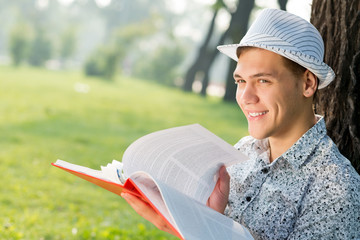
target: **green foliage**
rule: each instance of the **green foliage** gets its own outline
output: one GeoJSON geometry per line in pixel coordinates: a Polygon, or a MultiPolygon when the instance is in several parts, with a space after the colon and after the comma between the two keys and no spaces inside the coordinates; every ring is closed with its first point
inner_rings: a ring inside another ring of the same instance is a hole
{"type": "Polygon", "coordinates": [[[212,5],[212,9],[216,11],[217,10],[221,10],[219,9],[225,8],[227,11],[227,6],[224,1],[225,0],[216,0],[216,2],[212,5]]]}
{"type": "Polygon", "coordinates": [[[73,27],[68,27],[62,34],[60,40],[60,57],[63,61],[67,59],[73,55],[75,51],[76,47],[76,29],[73,27]]]}
{"type": "Polygon", "coordinates": [[[124,29],[120,29],[114,33],[115,44],[119,50],[123,50],[126,54],[129,50],[131,53],[133,45],[135,47],[134,51],[141,54],[136,61],[132,70],[136,76],[147,79],[151,79],[168,86],[174,86],[174,80],[180,76],[179,68],[185,57],[185,49],[172,37],[164,34],[155,35],[156,29],[154,22],[158,20],[157,16],[153,16],[150,20],[128,26],[124,29]],[[141,52],[138,45],[135,40],[142,40],[143,44],[149,41],[154,43],[154,45],[150,44],[148,48],[141,52]],[[171,44],[167,44],[165,45],[153,39],[163,39],[165,35],[166,40],[162,42],[171,42],[171,44]]]}
{"type": "Polygon", "coordinates": [[[53,46],[51,41],[47,35],[45,30],[39,27],[35,29],[35,36],[31,43],[29,55],[28,60],[29,64],[35,66],[43,66],[45,62],[46,61],[50,59],[52,52],[52,50],[53,46]]]}
{"type": "Polygon", "coordinates": [[[89,57],[86,61],[84,68],[85,74],[88,76],[96,76],[101,77],[108,80],[113,80],[120,66],[121,61],[122,61],[127,53],[131,48],[136,41],[136,40],[146,36],[154,32],[154,28],[151,21],[147,21],[134,24],[115,30],[109,42],[106,46],[101,46],[96,49],[89,57]]]}
{"type": "Polygon", "coordinates": [[[154,52],[150,52],[150,55],[142,56],[136,64],[135,66],[134,73],[137,76],[142,78],[151,79],[162,84],[170,86],[174,86],[175,79],[181,76],[179,69],[180,64],[183,62],[185,56],[185,52],[183,48],[182,48],[174,42],[174,45],[170,46],[159,46],[154,52]]]}
{"type": "Polygon", "coordinates": [[[0,239],[12,240],[19,239],[69,240],[88,239],[98,240],[113,239],[177,239],[160,231],[136,214],[123,199],[118,196],[51,166],[50,163],[59,158],[67,161],[97,169],[113,159],[121,160],[121,156],[128,145],[136,139],[148,133],[161,129],[198,122],[230,143],[234,143],[247,132],[245,119],[235,104],[224,103],[219,99],[207,99],[175,89],[163,87],[153,83],[130,78],[116,78],[114,82],[109,83],[93,78],[86,78],[79,72],[53,72],[42,69],[21,67],[16,69],[9,67],[0,66],[1,85],[0,90],[0,163],[1,180],[0,185],[0,239]],[[91,91],[86,93],[77,89],[79,84],[87,85],[91,91]]]}
{"type": "Polygon", "coordinates": [[[25,23],[23,22],[19,22],[12,28],[9,37],[9,50],[12,60],[13,64],[16,66],[20,65],[26,59],[29,47],[31,34],[30,36],[30,30],[29,26],[25,23]]]}
{"type": "Polygon", "coordinates": [[[125,49],[132,45],[137,41],[135,40],[140,40],[145,38],[155,33],[157,29],[155,27],[154,21],[156,20],[155,16],[154,19],[147,19],[144,21],[139,22],[127,25],[127,26],[115,29],[112,35],[112,37],[111,41],[113,41],[115,46],[119,49],[125,49]]]}
{"type": "Polygon", "coordinates": [[[88,76],[97,76],[107,80],[113,80],[117,71],[120,56],[116,50],[111,46],[101,46],[88,58],[85,64],[85,74],[88,76]]]}
{"type": "Polygon", "coordinates": [[[9,38],[10,46],[10,54],[12,58],[14,66],[17,66],[26,60],[30,65],[37,66],[43,66],[45,62],[50,59],[53,49],[53,45],[45,30],[42,28],[38,27],[34,30],[31,26],[25,23],[20,22],[14,26],[10,34],[10,40],[9,38]]]}

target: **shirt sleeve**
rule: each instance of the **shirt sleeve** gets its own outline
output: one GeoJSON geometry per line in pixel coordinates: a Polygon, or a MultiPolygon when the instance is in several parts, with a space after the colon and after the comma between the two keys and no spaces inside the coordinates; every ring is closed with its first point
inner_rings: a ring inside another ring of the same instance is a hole
{"type": "Polygon", "coordinates": [[[340,172],[329,171],[325,171],[324,177],[319,178],[309,189],[304,199],[297,219],[294,228],[288,239],[360,239],[360,183],[358,177],[349,178],[349,174],[342,174],[342,178],[336,175],[340,172]]]}

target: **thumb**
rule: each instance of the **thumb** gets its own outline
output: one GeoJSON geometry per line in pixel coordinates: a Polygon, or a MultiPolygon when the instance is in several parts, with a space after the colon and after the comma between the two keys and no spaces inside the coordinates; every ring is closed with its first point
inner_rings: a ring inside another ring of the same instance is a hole
{"type": "Polygon", "coordinates": [[[218,186],[220,191],[224,196],[228,196],[229,194],[230,177],[227,171],[225,166],[222,166],[219,171],[219,186],[218,186]]]}

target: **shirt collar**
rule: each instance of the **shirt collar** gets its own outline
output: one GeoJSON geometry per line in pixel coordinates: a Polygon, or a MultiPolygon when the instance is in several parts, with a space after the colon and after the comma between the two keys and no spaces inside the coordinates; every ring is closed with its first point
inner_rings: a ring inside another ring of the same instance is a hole
{"type": "Polygon", "coordinates": [[[323,117],[319,115],[316,115],[317,120],[318,120],[316,124],[311,128],[294,144],[281,156],[278,158],[283,158],[292,165],[296,169],[300,168],[301,166],[308,158],[317,146],[322,138],[327,135],[325,122],[323,117]]]}

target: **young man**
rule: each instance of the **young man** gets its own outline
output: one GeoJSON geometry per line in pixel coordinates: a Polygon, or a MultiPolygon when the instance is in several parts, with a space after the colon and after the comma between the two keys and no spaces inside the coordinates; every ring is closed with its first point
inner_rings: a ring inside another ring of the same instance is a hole
{"type": "MultiPolygon", "coordinates": [[[[250,161],[228,167],[229,176],[224,166],[220,170],[220,177],[214,190],[208,201],[208,205],[219,212],[224,213],[248,228],[255,239],[360,239],[360,177],[347,159],[340,154],[336,146],[326,134],[324,119],[314,113],[312,106],[314,95],[318,88],[325,88],[334,78],[333,70],[323,62],[324,46],[319,32],[309,23],[301,18],[286,12],[274,9],[264,9],[239,44],[219,46],[220,51],[237,61],[234,77],[237,87],[236,99],[248,121],[249,136],[241,140],[234,146],[250,157],[250,161]]],[[[123,195],[138,213],[155,224],[160,229],[171,232],[166,224],[144,203],[132,196],[123,195]]]]}

